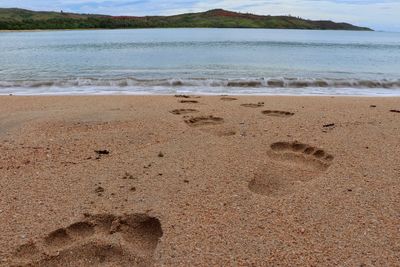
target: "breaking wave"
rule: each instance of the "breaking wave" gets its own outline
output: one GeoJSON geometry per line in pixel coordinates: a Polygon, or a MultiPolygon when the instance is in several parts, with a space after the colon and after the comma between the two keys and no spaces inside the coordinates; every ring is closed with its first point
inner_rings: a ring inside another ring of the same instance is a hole
{"type": "Polygon", "coordinates": [[[99,87],[122,88],[130,88],[171,87],[205,87],[209,88],[215,87],[238,88],[360,88],[373,88],[400,89],[400,79],[388,80],[389,79],[377,80],[351,79],[334,79],[288,78],[270,78],[248,79],[207,79],[203,78],[183,79],[147,79],[125,78],[72,78],[68,79],[46,80],[3,81],[0,81],[0,89],[25,88],[33,89],[34,88],[69,88],[90,87],[94,88],[99,87]]]}

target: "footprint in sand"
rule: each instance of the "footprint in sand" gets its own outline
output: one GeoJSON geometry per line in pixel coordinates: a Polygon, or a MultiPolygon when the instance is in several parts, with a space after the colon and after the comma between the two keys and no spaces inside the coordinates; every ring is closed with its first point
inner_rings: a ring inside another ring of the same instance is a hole
{"type": "Polygon", "coordinates": [[[199,112],[198,110],[194,109],[176,109],[169,112],[175,115],[183,115],[195,113],[199,112]]]}
{"type": "Polygon", "coordinates": [[[322,174],[329,168],[334,157],[323,150],[318,148],[297,142],[278,142],[271,145],[271,149],[268,153],[269,157],[274,161],[269,165],[265,167],[249,182],[248,186],[251,191],[258,194],[276,197],[284,196],[294,192],[296,187],[301,185],[318,177],[322,174]]]}
{"type": "Polygon", "coordinates": [[[196,127],[210,125],[215,125],[222,124],[224,121],[224,119],[219,117],[215,117],[211,115],[210,116],[206,116],[192,117],[185,120],[185,123],[189,125],[189,126],[196,127]]]}
{"type": "Polygon", "coordinates": [[[219,117],[215,117],[211,115],[209,116],[205,116],[191,117],[184,120],[186,124],[187,124],[192,127],[200,128],[201,131],[209,133],[219,137],[226,136],[231,136],[236,135],[236,131],[232,129],[223,127],[212,127],[215,126],[220,125],[224,123],[224,119],[219,117]]]}
{"type": "Polygon", "coordinates": [[[194,100],[181,100],[178,102],[185,104],[193,104],[200,103],[198,101],[194,100]]]}
{"type": "Polygon", "coordinates": [[[226,101],[235,101],[239,99],[232,97],[221,97],[221,99],[219,100],[226,101]]]}
{"type": "Polygon", "coordinates": [[[153,264],[153,256],[160,239],[163,234],[160,223],[158,219],[144,214],[137,214],[121,216],[116,216],[109,214],[101,215],[89,215],[82,221],[73,224],[65,228],[58,229],[50,233],[42,240],[36,243],[32,242],[23,245],[18,248],[15,253],[15,261],[17,266],[148,266],[153,264]]]}
{"type": "Polygon", "coordinates": [[[241,106],[249,108],[257,108],[262,107],[264,106],[264,102],[259,102],[257,103],[249,103],[241,104],[241,106]]]}
{"type": "Polygon", "coordinates": [[[294,113],[285,111],[271,110],[264,110],[266,111],[262,111],[262,114],[269,116],[280,117],[290,117],[296,114],[294,113]]]}

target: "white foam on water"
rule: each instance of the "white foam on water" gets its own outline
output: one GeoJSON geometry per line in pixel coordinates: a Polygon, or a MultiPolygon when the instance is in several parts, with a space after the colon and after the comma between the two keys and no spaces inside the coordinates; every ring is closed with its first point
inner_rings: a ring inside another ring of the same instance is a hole
{"type": "Polygon", "coordinates": [[[76,95],[111,94],[171,94],[180,93],[203,94],[241,94],[250,95],[254,94],[277,95],[361,95],[384,96],[400,96],[400,79],[396,80],[382,79],[384,80],[337,79],[293,78],[281,78],[237,79],[207,79],[203,78],[181,79],[177,78],[167,79],[149,79],[123,78],[76,78],[49,80],[0,81],[0,94],[5,95],[11,94],[18,95],[68,95],[72,94],[76,95]]]}

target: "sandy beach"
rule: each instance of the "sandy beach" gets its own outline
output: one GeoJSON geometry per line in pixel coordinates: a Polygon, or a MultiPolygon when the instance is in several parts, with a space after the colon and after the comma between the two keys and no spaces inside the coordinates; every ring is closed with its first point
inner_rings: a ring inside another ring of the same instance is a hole
{"type": "Polygon", "coordinates": [[[0,104],[0,266],[400,266],[400,111],[400,98],[346,97],[222,96],[37,96],[33,97],[1,96],[0,104]]]}

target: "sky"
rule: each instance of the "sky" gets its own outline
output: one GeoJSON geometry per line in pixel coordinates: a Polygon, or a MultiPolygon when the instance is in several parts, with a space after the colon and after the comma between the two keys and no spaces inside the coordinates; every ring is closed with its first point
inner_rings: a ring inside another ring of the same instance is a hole
{"type": "Polygon", "coordinates": [[[400,0],[204,0],[200,1],[196,0],[89,0],[0,0],[0,7],[17,7],[35,10],[54,11],[62,10],[67,12],[104,14],[115,15],[131,15],[135,16],[152,15],[169,15],[190,12],[199,12],[217,8],[221,8],[233,11],[242,12],[248,12],[263,15],[289,15],[298,16],[309,19],[326,19],[333,20],[337,22],[347,22],[361,26],[365,26],[370,27],[376,30],[400,32],[400,0]]]}

